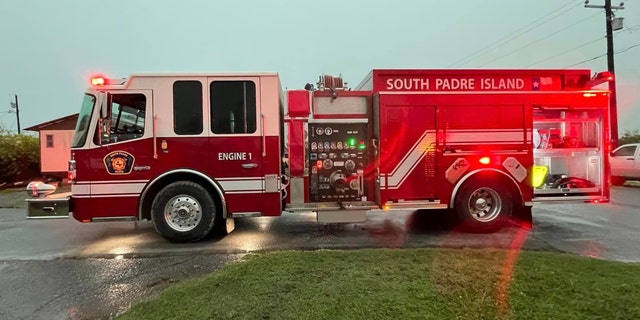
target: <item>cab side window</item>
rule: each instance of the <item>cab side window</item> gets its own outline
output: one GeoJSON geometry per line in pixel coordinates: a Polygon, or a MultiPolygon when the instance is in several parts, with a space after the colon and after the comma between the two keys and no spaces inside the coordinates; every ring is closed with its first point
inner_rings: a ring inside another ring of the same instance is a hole
{"type": "Polygon", "coordinates": [[[212,132],[216,134],[246,134],[256,132],[256,87],[254,82],[250,81],[215,81],[210,84],[210,94],[211,120],[212,132]]]}
{"type": "Polygon", "coordinates": [[[146,97],[142,94],[111,94],[109,103],[110,105],[107,118],[102,120],[101,126],[100,130],[95,130],[101,132],[102,138],[102,144],[109,144],[139,138],[143,136],[145,131],[145,123],[146,97]]]}
{"type": "Polygon", "coordinates": [[[173,105],[174,127],[174,132],[179,135],[192,135],[202,133],[203,129],[202,85],[200,81],[181,80],[173,83],[173,105]]]}
{"type": "Polygon", "coordinates": [[[624,147],[618,150],[613,153],[613,156],[618,157],[632,157],[635,155],[636,147],[637,146],[626,146],[628,147],[624,147]]]}

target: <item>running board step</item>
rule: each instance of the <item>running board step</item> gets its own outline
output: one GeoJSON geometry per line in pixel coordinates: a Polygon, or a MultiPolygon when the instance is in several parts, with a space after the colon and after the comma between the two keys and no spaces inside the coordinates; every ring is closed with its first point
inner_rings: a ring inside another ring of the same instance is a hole
{"type": "Polygon", "coordinates": [[[357,201],[349,202],[345,201],[340,203],[336,202],[323,202],[309,203],[291,204],[287,204],[284,211],[294,212],[299,211],[325,211],[348,210],[364,210],[375,209],[379,207],[373,202],[361,202],[357,201]]]}
{"type": "Polygon", "coordinates": [[[442,204],[438,201],[401,201],[397,202],[386,202],[382,209],[389,210],[404,210],[411,209],[415,210],[420,209],[448,209],[448,204],[442,204]]]}
{"type": "Polygon", "coordinates": [[[324,211],[317,211],[317,222],[324,223],[349,223],[362,222],[366,221],[366,210],[328,210],[324,211]]]}

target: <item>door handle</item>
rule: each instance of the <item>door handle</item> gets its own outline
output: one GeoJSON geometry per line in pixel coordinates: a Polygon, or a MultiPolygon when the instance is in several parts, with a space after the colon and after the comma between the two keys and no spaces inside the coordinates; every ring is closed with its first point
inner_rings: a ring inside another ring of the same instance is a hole
{"type": "Polygon", "coordinates": [[[256,163],[245,163],[241,165],[243,166],[242,167],[246,169],[256,168],[259,165],[256,163]]]}

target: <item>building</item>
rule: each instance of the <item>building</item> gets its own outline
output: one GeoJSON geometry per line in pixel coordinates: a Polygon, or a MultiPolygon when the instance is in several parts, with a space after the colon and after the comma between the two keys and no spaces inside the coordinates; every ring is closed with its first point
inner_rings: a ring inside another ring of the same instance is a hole
{"type": "Polygon", "coordinates": [[[26,128],[24,130],[39,132],[40,148],[40,171],[43,176],[51,176],[66,177],[68,168],[68,162],[70,159],[70,148],[76,123],[78,118],[78,113],[72,115],[56,119],[26,128]]]}

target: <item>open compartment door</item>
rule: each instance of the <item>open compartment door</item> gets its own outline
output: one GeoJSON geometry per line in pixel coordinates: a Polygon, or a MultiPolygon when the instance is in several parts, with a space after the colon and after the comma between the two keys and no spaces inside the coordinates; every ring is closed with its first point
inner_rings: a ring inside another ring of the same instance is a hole
{"type": "Polygon", "coordinates": [[[602,110],[594,109],[570,108],[558,108],[539,106],[534,108],[533,139],[534,166],[532,172],[532,182],[534,189],[534,197],[536,201],[553,200],[599,200],[607,197],[605,162],[607,158],[604,135],[606,126],[605,120],[606,116],[602,110]]]}

